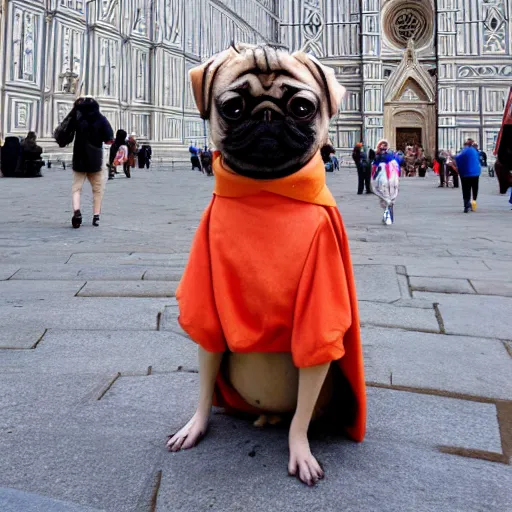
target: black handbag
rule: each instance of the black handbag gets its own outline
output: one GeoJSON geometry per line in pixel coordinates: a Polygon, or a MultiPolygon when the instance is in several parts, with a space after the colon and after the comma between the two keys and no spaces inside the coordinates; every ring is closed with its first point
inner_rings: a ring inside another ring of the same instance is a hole
{"type": "Polygon", "coordinates": [[[62,148],[70,144],[73,140],[75,135],[76,125],[76,112],[74,108],[71,111],[58,126],[55,130],[53,135],[58,145],[62,148]]]}

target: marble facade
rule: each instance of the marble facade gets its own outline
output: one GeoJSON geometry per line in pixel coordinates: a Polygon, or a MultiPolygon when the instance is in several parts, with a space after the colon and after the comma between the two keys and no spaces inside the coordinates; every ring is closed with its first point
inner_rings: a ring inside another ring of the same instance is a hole
{"type": "Polygon", "coordinates": [[[512,9],[511,0],[244,0],[2,0],[0,17],[0,138],[14,134],[25,135],[28,130],[36,131],[44,145],[52,146],[52,131],[70,108],[77,94],[94,94],[115,128],[123,128],[152,143],[157,155],[183,150],[190,142],[204,143],[207,127],[197,115],[188,81],[187,71],[205,58],[227,47],[232,40],[254,43],[269,43],[293,50],[302,49],[309,51],[334,68],[340,82],[348,89],[339,116],[331,126],[331,139],[349,163],[351,147],[362,138],[370,147],[384,136],[394,145],[402,143],[407,134],[415,134],[431,155],[437,148],[457,151],[468,136],[477,140],[490,156],[493,150],[512,77],[512,26],[509,20],[512,9]]]}

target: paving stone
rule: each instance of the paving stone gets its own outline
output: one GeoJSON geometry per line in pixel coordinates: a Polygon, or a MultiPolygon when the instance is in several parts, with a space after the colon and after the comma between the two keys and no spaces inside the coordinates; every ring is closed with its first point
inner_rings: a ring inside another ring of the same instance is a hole
{"type": "MultiPolygon", "coordinates": [[[[472,280],[471,282],[473,286],[476,290],[478,294],[485,295],[493,295],[505,297],[512,297],[512,282],[494,281],[484,281],[472,280]]],[[[512,270],[510,275],[512,276],[512,270]]]]}
{"type": "Polygon", "coordinates": [[[421,299],[438,303],[447,334],[458,334],[493,338],[512,339],[512,329],[510,323],[510,311],[512,311],[512,298],[486,296],[484,301],[481,296],[436,294],[424,292],[418,292],[414,295],[421,299]]]}
{"type": "Polygon", "coordinates": [[[98,509],[94,509],[89,507],[85,507],[68,502],[53,499],[37,494],[23,492],[15,489],[10,489],[0,488],[0,509],[3,512],[103,512],[98,509]]]}
{"type": "Polygon", "coordinates": [[[401,295],[396,272],[395,266],[387,265],[354,265],[354,270],[358,300],[381,302],[390,302],[400,299],[401,295]]]}
{"type": "Polygon", "coordinates": [[[412,298],[412,294],[410,288],[409,281],[406,275],[401,275],[397,274],[397,278],[400,291],[400,292],[402,299],[408,300],[408,299],[412,298]]]}
{"type": "Polygon", "coordinates": [[[164,268],[154,267],[148,269],[145,273],[143,277],[145,281],[175,281],[179,282],[182,278],[184,266],[182,270],[175,267],[171,268],[164,268]]]}
{"type": "Polygon", "coordinates": [[[139,281],[135,282],[131,281],[120,282],[116,281],[89,281],[80,291],[78,296],[83,297],[157,297],[162,298],[175,296],[175,294],[178,282],[165,282],[139,281]]]}
{"type": "Polygon", "coordinates": [[[418,331],[439,332],[439,325],[436,318],[434,309],[415,308],[411,307],[407,308],[402,308],[392,305],[361,301],[359,303],[360,318],[363,325],[370,325],[386,327],[393,327],[418,330],[418,331]]]}
{"type": "Polygon", "coordinates": [[[434,451],[416,449],[407,444],[378,442],[370,438],[360,445],[347,442],[312,442],[312,450],[324,467],[326,478],[314,489],[308,488],[287,476],[287,459],[286,432],[261,431],[221,424],[219,420],[206,439],[196,449],[164,458],[164,470],[157,503],[157,511],[221,510],[228,512],[275,510],[294,512],[334,512],[343,511],[388,512],[404,511],[425,512],[474,512],[486,510],[500,512],[510,509],[512,502],[510,491],[512,476],[509,466],[439,454],[434,451]]]}
{"type": "MultiPolygon", "coordinates": [[[[477,403],[459,400],[384,389],[368,388],[368,436],[372,439],[402,443],[413,443],[417,446],[432,447],[440,445],[455,446],[501,453],[501,439],[494,405],[477,403]]],[[[152,375],[148,377],[128,377],[119,379],[102,400],[103,404],[113,407],[134,407],[146,411],[152,411],[162,415],[165,420],[172,421],[172,413],[184,409],[193,412],[195,404],[194,398],[198,396],[199,384],[198,375],[182,373],[174,373],[167,375],[152,375]],[[180,401],[180,397],[186,391],[186,404],[180,401]]],[[[245,423],[241,422],[239,427],[244,429],[245,423]]]]}
{"type": "Polygon", "coordinates": [[[176,254],[168,253],[137,253],[133,254],[100,252],[102,253],[74,253],[68,262],[75,265],[92,264],[103,264],[107,261],[112,261],[113,264],[121,265],[126,264],[130,265],[151,266],[184,266],[188,260],[188,255],[180,253],[176,254]]]}
{"type": "Polygon", "coordinates": [[[68,264],[64,265],[49,265],[27,268],[21,268],[11,280],[79,280],[83,281],[96,280],[118,281],[141,280],[146,271],[145,266],[116,265],[102,266],[71,265],[68,264]]]}
{"type": "Polygon", "coordinates": [[[67,374],[46,374],[33,371],[25,374],[0,373],[0,386],[2,390],[0,397],[0,408],[3,412],[0,416],[0,428],[10,428],[15,431],[22,425],[29,423],[31,419],[37,419],[51,415],[56,420],[58,415],[85,400],[95,400],[101,389],[105,387],[112,377],[112,375],[98,373],[75,375],[71,373],[67,374]]]}
{"type": "Polygon", "coordinates": [[[502,270],[490,270],[488,266],[478,259],[472,260],[471,263],[458,264],[454,259],[445,258],[441,258],[434,264],[424,263],[406,264],[407,272],[409,276],[422,277],[428,277],[450,279],[456,278],[457,279],[495,280],[506,279],[510,277],[510,273],[502,270]]]}
{"type": "Polygon", "coordinates": [[[499,341],[459,336],[438,335],[393,329],[363,328],[362,335],[365,351],[366,377],[368,381],[386,384],[447,391],[455,393],[512,400],[512,360],[508,355],[503,343],[499,341]]]}
{"type": "Polygon", "coordinates": [[[150,366],[153,372],[176,371],[180,368],[186,370],[198,370],[197,347],[192,341],[172,332],[142,331],[107,331],[49,330],[36,350],[24,357],[19,357],[15,354],[4,354],[0,359],[0,372],[8,373],[42,372],[46,374],[73,374],[102,373],[109,375],[119,372],[123,375],[137,373],[141,375],[146,374],[150,366]]]}
{"type": "Polygon", "coordinates": [[[149,510],[148,489],[153,483],[155,471],[162,449],[160,443],[156,446],[135,431],[127,434],[126,429],[88,429],[86,423],[79,429],[67,430],[56,423],[50,428],[40,425],[30,430],[0,436],[0,449],[3,454],[9,454],[0,458],[0,486],[21,488],[25,491],[42,494],[60,500],[111,512],[131,512],[137,510],[149,510]]]}
{"type": "Polygon", "coordinates": [[[6,305],[0,304],[0,327],[14,328],[20,325],[29,328],[81,329],[96,330],[156,330],[157,316],[161,311],[172,299],[144,298],[123,298],[121,302],[118,298],[100,297],[89,298],[83,297],[74,297],[70,299],[63,300],[52,298],[47,300],[30,302],[25,301],[18,303],[14,301],[6,305]]]}
{"type": "Polygon", "coordinates": [[[6,265],[2,264],[1,266],[0,264],[0,281],[9,279],[18,271],[19,271],[20,267],[15,265],[6,265]]]}
{"type": "Polygon", "coordinates": [[[475,293],[468,280],[462,279],[435,278],[427,277],[413,277],[415,276],[409,278],[411,287],[414,291],[426,291],[440,293],[471,294],[475,293]]]}
{"type": "MultiPolygon", "coordinates": [[[[437,453],[435,444],[447,444],[496,451],[496,419],[491,406],[394,391],[369,389],[369,425],[367,441],[361,445],[330,439],[314,441],[313,449],[327,469],[327,478],[317,490],[306,489],[286,476],[286,429],[255,430],[250,423],[215,414],[209,436],[196,450],[171,456],[163,448],[166,435],[184,424],[196,408],[197,374],[175,371],[178,361],[196,371],[195,344],[177,334],[175,298],[70,297],[29,287],[16,299],[0,302],[0,330],[66,328],[68,332],[42,341],[36,350],[3,350],[0,354],[0,390],[8,389],[8,425],[0,431],[0,485],[110,512],[146,509],[156,469],[164,469],[157,510],[173,510],[308,510],[456,512],[510,511],[511,467],[437,453]],[[91,371],[141,373],[150,365],[154,374],[148,377],[120,377],[99,402],[84,394],[91,371]],[[61,379],[62,390],[50,384],[54,378],[61,379]],[[155,331],[157,313],[164,332],[155,331]]],[[[35,270],[19,277],[32,280],[39,268],[44,281],[80,280],[74,269],[84,272],[83,281],[131,281],[142,278],[157,281],[181,275],[201,213],[211,199],[214,181],[198,173],[153,170],[134,173],[132,180],[116,179],[108,185],[100,229],[91,227],[89,219],[79,231],[70,228],[69,172],[50,172],[41,180],[5,180],[0,188],[0,282],[8,266],[35,270]],[[59,275],[49,273],[51,268],[69,267],[59,275]]],[[[460,213],[460,191],[437,190],[437,178],[403,180],[393,228],[381,227],[381,210],[374,196],[356,196],[357,172],[350,170],[326,176],[349,231],[353,263],[381,267],[403,265],[411,276],[511,283],[512,243],[502,224],[507,202],[496,194],[496,181],[482,177],[478,215],[460,213]],[[435,222],[424,222],[432,210],[437,212],[435,222]]],[[[509,394],[511,384],[504,377],[510,358],[502,341],[416,334],[418,339],[397,336],[397,329],[382,329],[373,341],[384,343],[376,352],[364,328],[367,377],[385,382],[393,368],[393,383],[404,381],[406,385],[442,387],[457,393],[509,394]]],[[[413,299],[404,294],[391,304],[379,303],[383,294],[370,280],[360,287],[362,321],[379,324],[397,323],[407,329],[439,330],[431,304],[438,301],[449,332],[453,325],[452,312],[460,323],[502,337],[511,309],[502,297],[456,295],[453,308],[448,295],[421,293],[413,299]],[[467,303],[467,299],[479,299],[480,307],[467,303]]],[[[91,188],[85,186],[83,204],[90,216],[91,188]]]]}
{"type": "Polygon", "coordinates": [[[49,281],[20,281],[10,280],[8,281],[0,281],[0,302],[4,302],[17,300],[22,301],[43,301],[48,299],[57,295],[64,295],[73,298],[76,294],[85,283],[85,281],[57,281],[53,280],[49,281]]]}
{"type": "Polygon", "coordinates": [[[45,333],[45,329],[27,329],[23,328],[9,329],[0,329],[0,349],[32,349],[41,339],[45,333]]]}
{"type": "Polygon", "coordinates": [[[398,443],[412,443],[416,446],[450,446],[498,453],[502,453],[501,440],[495,405],[421,394],[369,387],[367,391],[368,409],[368,434],[371,439],[377,439],[381,441],[392,440],[398,443]]]}

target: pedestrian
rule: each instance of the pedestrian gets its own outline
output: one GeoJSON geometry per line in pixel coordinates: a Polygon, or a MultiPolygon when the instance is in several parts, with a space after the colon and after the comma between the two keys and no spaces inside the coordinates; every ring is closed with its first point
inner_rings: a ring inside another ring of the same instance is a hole
{"type": "Polygon", "coordinates": [[[138,154],[138,161],[139,169],[150,168],[150,164],[152,156],[152,150],[151,146],[147,144],[143,144],[140,148],[138,154]]]}
{"type": "Polygon", "coordinates": [[[207,176],[213,176],[212,164],[213,162],[213,157],[212,153],[208,147],[206,145],[203,151],[202,150],[200,155],[201,165],[203,169],[207,176]]]}
{"type": "Polygon", "coordinates": [[[416,154],[414,146],[410,144],[405,147],[405,154],[404,158],[405,162],[405,176],[411,177],[415,175],[416,170],[415,166],[416,160],[416,154]]]}
{"type": "Polygon", "coordinates": [[[320,149],[322,159],[324,163],[326,172],[334,172],[334,163],[332,159],[332,155],[335,154],[335,149],[332,144],[330,140],[320,149]]]}
{"type": "Polygon", "coordinates": [[[131,133],[126,144],[128,149],[128,159],[123,165],[123,169],[126,177],[131,179],[131,169],[135,168],[136,162],[136,156],[138,152],[139,148],[136,139],[135,133],[131,133]]]}
{"type": "Polygon", "coordinates": [[[25,139],[21,142],[21,151],[17,167],[17,175],[21,177],[42,177],[41,168],[45,165],[41,157],[43,150],[37,143],[37,137],[35,132],[30,131],[25,139]]]}
{"type": "Polygon", "coordinates": [[[384,139],[377,144],[376,154],[372,169],[372,187],[373,193],[379,197],[381,206],[384,210],[382,221],[385,225],[390,225],[394,223],[394,206],[399,192],[400,168],[395,155],[390,149],[388,141],[384,139]]]}
{"type": "Polygon", "coordinates": [[[109,174],[108,178],[109,180],[113,179],[117,171],[117,166],[122,165],[124,168],[124,164],[128,161],[128,148],[126,144],[127,134],[128,133],[124,130],[121,129],[116,132],[116,136],[114,142],[111,146],[109,154],[109,161],[108,168],[109,174]]]}
{"type": "Polygon", "coordinates": [[[477,200],[479,188],[479,179],[481,172],[480,156],[477,150],[474,146],[474,140],[468,139],[465,144],[464,148],[459,155],[455,158],[458,171],[461,180],[464,205],[464,213],[471,211],[476,211],[477,205],[477,200]]]}
{"type": "Polygon", "coordinates": [[[474,146],[477,151],[478,151],[481,168],[487,168],[488,166],[488,161],[487,163],[488,158],[486,152],[482,150],[480,150],[478,144],[476,143],[475,142],[474,146]]]}
{"type": "Polygon", "coordinates": [[[450,151],[446,151],[446,162],[447,184],[451,181],[453,188],[459,188],[459,176],[455,159],[450,151]]]}
{"type": "Polygon", "coordinates": [[[60,146],[64,141],[74,142],[72,163],[73,167],[72,201],[73,211],[72,224],[73,228],[79,228],[82,222],[82,217],[80,206],[81,192],[86,179],[90,182],[93,194],[93,226],[99,226],[100,215],[105,184],[106,180],[103,165],[103,143],[113,143],[113,130],[107,119],[101,114],[98,102],[90,96],[77,99],[72,110],[57,129],[54,135],[60,146]]]}
{"type": "Polygon", "coordinates": [[[359,142],[354,148],[352,156],[356,166],[358,175],[358,189],[357,194],[361,195],[365,189],[367,194],[371,194],[371,171],[372,163],[369,157],[367,149],[364,146],[362,142],[359,142]]]}
{"type": "Polygon", "coordinates": [[[197,170],[202,171],[199,155],[200,149],[194,146],[191,141],[189,148],[189,152],[191,155],[191,160],[192,170],[199,169],[197,170]]]}

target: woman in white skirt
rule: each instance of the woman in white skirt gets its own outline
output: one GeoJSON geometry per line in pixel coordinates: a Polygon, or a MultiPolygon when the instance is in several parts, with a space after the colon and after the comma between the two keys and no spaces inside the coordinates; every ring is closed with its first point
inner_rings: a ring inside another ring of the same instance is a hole
{"type": "Polygon", "coordinates": [[[387,140],[382,140],[377,144],[376,155],[372,168],[372,190],[380,199],[381,206],[384,210],[382,221],[385,225],[392,225],[394,222],[394,205],[399,193],[400,167],[395,155],[389,148],[389,144],[387,140]]]}

